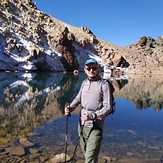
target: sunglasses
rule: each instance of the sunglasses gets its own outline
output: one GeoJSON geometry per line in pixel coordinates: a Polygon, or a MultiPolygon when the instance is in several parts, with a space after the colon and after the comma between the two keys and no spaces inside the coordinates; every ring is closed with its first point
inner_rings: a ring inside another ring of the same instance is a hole
{"type": "Polygon", "coordinates": [[[97,67],[87,67],[85,68],[89,71],[91,71],[92,68],[93,71],[97,70],[97,67]]]}

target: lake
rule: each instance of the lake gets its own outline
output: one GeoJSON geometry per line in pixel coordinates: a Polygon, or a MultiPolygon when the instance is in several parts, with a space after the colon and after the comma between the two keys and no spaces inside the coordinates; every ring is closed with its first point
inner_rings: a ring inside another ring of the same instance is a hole
{"type": "MultiPolygon", "coordinates": [[[[81,83],[86,77],[85,73],[74,74],[70,73],[65,74],[61,73],[50,73],[46,72],[26,73],[0,72],[0,157],[1,163],[16,162],[24,163],[27,162],[33,162],[37,163],[48,162],[57,155],[64,153],[66,144],[67,143],[67,154],[72,157],[78,137],[77,133],[78,115],[80,107],[75,110],[68,119],[68,142],[65,143],[66,127],[66,117],[64,114],[64,109],[65,105],[71,102],[79,91],[81,83]]],[[[148,76],[136,75],[128,75],[126,76],[114,77],[110,78],[115,88],[114,96],[116,103],[116,109],[114,114],[107,117],[105,122],[104,133],[99,159],[99,163],[105,163],[110,161],[114,162],[133,163],[159,163],[163,162],[163,132],[162,128],[163,110],[163,79],[161,79],[159,75],[148,76]]],[[[74,162],[84,162],[83,156],[79,145],[75,154],[74,162]]]]}

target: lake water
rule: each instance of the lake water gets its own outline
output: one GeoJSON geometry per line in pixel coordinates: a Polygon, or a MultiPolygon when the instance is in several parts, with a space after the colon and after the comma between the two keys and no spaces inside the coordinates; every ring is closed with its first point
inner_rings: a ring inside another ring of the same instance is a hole
{"type": "MultiPolygon", "coordinates": [[[[29,162],[45,162],[47,163],[58,154],[65,153],[66,117],[64,114],[64,106],[73,100],[80,88],[81,82],[85,79],[86,75],[83,72],[75,75],[72,73],[65,74],[61,73],[9,73],[0,72],[0,156],[0,162],[4,163],[13,162],[18,162],[22,163],[29,162]]],[[[112,115],[108,116],[105,123],[103,140],[99,157],[99,162],[104,163],[110,160],[113,162],[134,163],[159,163],[163,162],[163,131],[162,127],[163,111],[163,79],[160,79],[160,76],[145,76],[132,75],[115,78],[111,78],[113,84],[115,88],[116,112],[112,115]]],[[[72,157],[78,137],[77,133],[78,113],[80,108],[77,108],[68,120],[68,131],[67,154],[72,157]]],[[[79,145],[75,155],[75,162],[84,162],[83,156],[79,145]]]]}

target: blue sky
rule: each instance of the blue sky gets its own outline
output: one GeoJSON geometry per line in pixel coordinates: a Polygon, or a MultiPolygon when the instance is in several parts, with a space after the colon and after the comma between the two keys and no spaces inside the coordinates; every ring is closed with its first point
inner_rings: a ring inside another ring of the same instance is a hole
{"type": "Polygon", "coordinates": [[[79,0],[45,0],[32,0],[37,3],[37,8],[42,11],[53,16],[53,17],[73,26],[77,27],[86,26],[93,32],[95,36],[101,39],[120,46],[126,46],[136,42],[143,36],[151,37],[155,39],[159,36],[163,36],[163,17],[162,19],[163,11],[163,0],[79,0]]]}

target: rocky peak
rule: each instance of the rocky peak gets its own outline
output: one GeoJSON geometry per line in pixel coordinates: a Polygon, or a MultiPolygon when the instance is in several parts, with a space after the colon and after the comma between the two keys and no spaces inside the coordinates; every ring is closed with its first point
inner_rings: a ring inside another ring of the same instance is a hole
{"type": "Polygon", "coordinates": [[[113,70],[113,72],[130,73],[163,73],[163,36],[159,36],[156,40],[150,37],[143,36],[137,43],[124,47],[113,44],[97,38],[91,30],[85,26],[77,28],[60,21],[49,15],[37,9],[37,4],[31,0],[4,0],[0,2],[0,53],[1,57],[0,62],[1,70],[16,71],[32,71],[36,70],[47,71],[65,71],[63,70],[72,71],[76,70],[79,71],[83,71],[84,63],[87,58],[92,57],[97,59],[103,71],[108,71],[113,70]]]}

